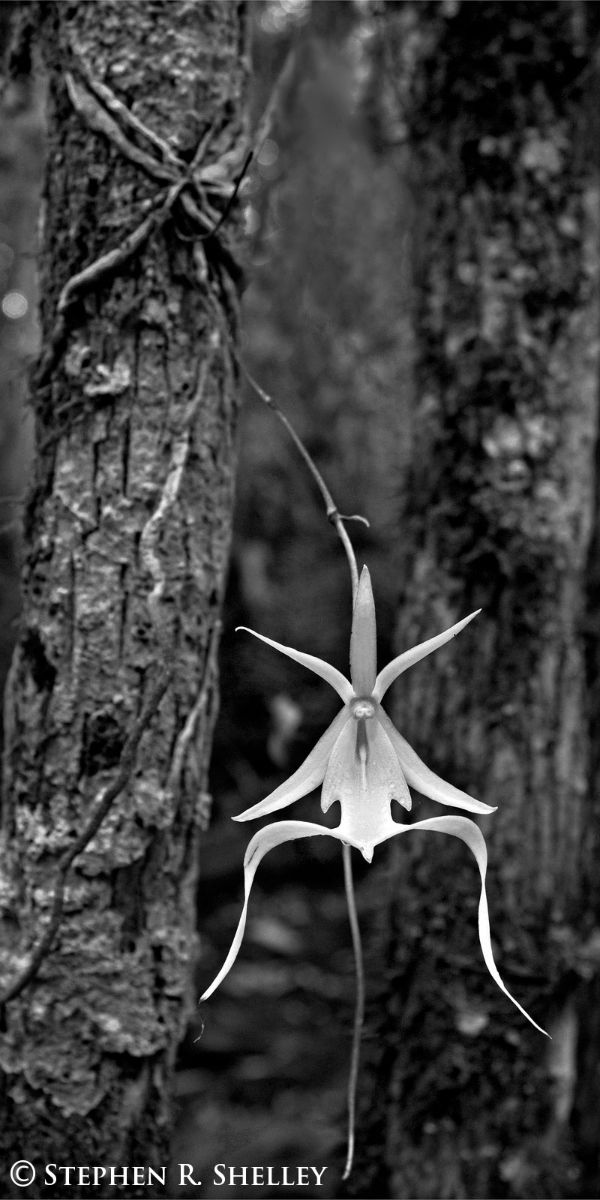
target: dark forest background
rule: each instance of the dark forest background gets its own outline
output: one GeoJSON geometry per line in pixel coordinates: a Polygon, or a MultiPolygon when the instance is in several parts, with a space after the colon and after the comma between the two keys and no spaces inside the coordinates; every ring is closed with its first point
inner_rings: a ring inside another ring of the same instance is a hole
{"type": "MultiPolygon", "coordinates": [[[[596,11],[590,4],[413,3],[257,0],[249,6],[252,29],[251,121],[257,121],[292,50],[273,125],[241,190],[247,234],[241,352],[251,372],[289,414],[343,511],[363,514],[371,524],[350,526],[359,563],[368,562],[376,596],[380,662],[482,604],[481,666],[474,635],[465,651],[412,684],[396,710],[419,750],[447,778],[500,808],[491,842],[490,908],[506,982],[555,1039],[544,1046],[485,978],[475,934],[476,874],[451,847],[387,848],[356,868],[370,1007],[365,1035],[356,1167],[347,1195],[584,1197],[599,1195],[597,848],[597,525],[595,476],[580,464],[593,458],[597,401],[598,286],[596,11]]],[[[243,949],[234,970],[192,1023],[178,1058],[173,1156],[208,1179],[213,1162],[330,1165],[326,1187],[301,1194],[338,1196],[353,1003],[353,967],[338,846],[325,842],[281,848],[260,867],[243,949]]],[[[279,424],[248,388],[240,428],[236,516],[220,656],[220,709],[211,768],[212,818],[200,854],[198,994],[217,971],[237,921],[248,829],[229,820],[270,791],[300,763],[336,710],[333,695],[314,678],[234,629],[241,623],[346,668],[351,611],[346,562],[304,466],[279,424]]],[[[35,261],[43,140],[42,102],[35,80],[22,77],[6,90],[0,135],[0,269],[3,295],[26,298],[27,312],[5,304],[0,318],[0,665],[7,672],[19,614],[20,507],[34,442],[26,404],[28,368],[37,353],[35,261]]],[[[315,819],[315,796],[295,805],[293,817],[315,819]]],[[[0,31],[5,45],[14,4],[2,3],[0,31]]]]}

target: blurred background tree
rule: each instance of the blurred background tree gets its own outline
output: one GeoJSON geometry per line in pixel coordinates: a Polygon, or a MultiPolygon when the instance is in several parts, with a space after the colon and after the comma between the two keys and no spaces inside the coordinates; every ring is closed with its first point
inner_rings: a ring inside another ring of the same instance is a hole
{"type": "Polygon", "coordinates": [[[496,817],[483,821],[490,848],[489,890],[497,957],[510,989],[553,1035],[548,1043],[511,1012],[478,963],[475,927],[477,876],[462,850],[422,838],[422,845],[397,852],[374,977],[385,981],[373,1004],[371,1029],[377,1041],[362,1123],[363,1171],[355,1173],[352,1194],[431,1196],[583,1196],[597,1194],[598,1094],[591,1067],[599,1050],[592,979],[597,970],[596,796],[597,512],[599,179],[596,135],[598,14],[594,6],[574,4],[421,3],[383,6],[377,42],[384,92],[407,125],[413,195],[415,387],[406,500],[400,524],[403,557],[398,626],[398,645],[413,644],[477,607],[484,609],[475,629],[405,679],[396,696],[396,723],[444,776],[498,808],[496,817]]]}

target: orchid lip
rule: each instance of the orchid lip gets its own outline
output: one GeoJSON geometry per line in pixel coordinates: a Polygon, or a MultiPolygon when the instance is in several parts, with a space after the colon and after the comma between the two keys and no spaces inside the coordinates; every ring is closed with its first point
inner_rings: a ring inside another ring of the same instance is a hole
{"type": "Polygon", "coordinates": [[[495,983],[530,1023],[543,1034],[550,1036],[534,1020],[507,989],[498,971],[493,955],[486,889],[487,851],[482,833],[472,821],[460,816],[443,816],[438,818],[431,818],[409,825],[395,823],[391,820],[372,837],[355,836],[343,825],[334,829],[303,821],[283,821],[269,824],[254,835],[247,848],[244,863],[245,898],[243,908],[229,952],[220,971],[201,997],[204,1001],[216,990],[233,965],[238,955],[245,930],[250,894],[257,867],[265,854],[283,843],[311,836],[329,836],[359,850],[368,862],[372,861],[374,847],[395,836],[427,830],[456,837],[465,843],[475,858],[480,878],[480,895],[478,911],[478,925],[479,941],[486,967],[495,983]]]}

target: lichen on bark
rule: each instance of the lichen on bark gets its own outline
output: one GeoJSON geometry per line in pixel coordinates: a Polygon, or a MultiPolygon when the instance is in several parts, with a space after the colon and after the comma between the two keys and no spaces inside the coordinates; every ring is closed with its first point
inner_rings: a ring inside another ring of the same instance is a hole
{"type": "MultiPolygon", "coordinates": [[[[0,1058],[5,1109],[0,1141],[5,1164],[13,1147],[34,1161],[93,1162],[165,1162],[169,1074],[189,1009],[191,967],[196,953],[194,900],[200,827],[205,818],[206,775],[217,696],[215,653],[229,543],[233,489],[236,394],[223,329],[235,321],[240,241],[235,213],[218,236],[200,241],[187,207],[176,200],[143,245],[94,286],[76,292],[61,319],[56,306],[70,279],[123,241],[161,201],[161,185],[75,110],[66,82],[68,69],[106,85],[136,120],[186,164],[206,145],[198,170],[217,172],[225,194],[243,154],[243,5],[184,0],[143,4],[103,0],[101,4],[69,3],[25,6],[19,36],[31,37],[48,82],[48,136],[41,259],[41,314],[45,351],[33,391],[37,446],[35,482],[27,510],[23,626],[9,681],[3,811],[2,982],[8,987],[27,959],[48,918],[57,865],[115,775],[126,738],[162,665],[170,670],[170,686],[143,736],[129,784],[68,876],[63,917],[54,945],[29,989],[8,1005],[0,1058]]],[[[190,182],[187,193],[201,206],[207,194],[190,182]]]]}

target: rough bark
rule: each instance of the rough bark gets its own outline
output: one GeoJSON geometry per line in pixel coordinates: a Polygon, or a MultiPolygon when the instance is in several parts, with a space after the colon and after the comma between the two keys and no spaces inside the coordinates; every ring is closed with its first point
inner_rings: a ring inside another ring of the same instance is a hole
{"type": "MultiPolygon", "coordinates": [[[[586,975],[594,976],[588,830],[598,812],[590,777],[589,698],[585,651],[588,569],[596,511],[596,444],[598,425],[598,171],[586,139],[586,95],[594,69],[590,6],[574,4],[420,4],[389,7],[388,55],[404,66],[412,53],[413,85],[406,114],[415,171],[415,326],[417,357],[412,467],[402,536],[407,550],[397,638],[401,647],[421,641],[479,606],[484,612],[453,644],[402,678],[394,704],[397,723],[418,751],[444,777],[499,809],[482,823],[490,851],[489,894],[497,961],[510,989],[555,1039],[549,1043],[527,1025],[485,975],[476,936],[477,878],[465,849],[428,835],[393,859],[391,893],[375,976],[385,980],[370,1017],[379,1039],[366,1101],[361,1168],[352,1187],[355,1194],[432,1197],[589,1195],[582,1189],[581,1120],[577,1115],[583,1048],[598,1047],[597,1018],[583,1002],[586,975]]],[[[586,1107],[588,1150],[597,1142],[597,1096],[593,1117],[586,1107]]],[[[429,815],[424,801],[416,818],[429,815]]]]}
{"type": "MultiPolygon", "coordinates": [[[[129,781],[67,877],[62,922],[37,975],[7,1006],[1,1058],[0,1160],[28,1157],[35,1163],[166,1163],[170,1072],[189,1009],[191,967],[196,953],[194,900],[199,836],[207,817],[206,772],[217,698],[215,658],[232,508],[236,398],[224,333],[235,321],[238,284],[235,215],[213,236],[202,238],[223,212],[243,153],[243,5],[193,0],[23,5],[19,54],[32,44],[35,65],[41,53],[48,84],[48,135],[41,272],[43,351],[33,396],[37,444],[36,478],[27,513],[23,629],[9,679],[2,833],[2,983],[10,989],[48,924],[59,863],[117,777],[126,740],[166,667],[167,689],[142,736],[129,781]],[[98,278],[71,283],[84,268],[125,241],[150,215],[145,237],[98,278]],[[98,84],[107,86],[140,125],[137,130],[98,84]]],[[[38,1181],[27,1194],[55,1194],[38,1181]]]]}

